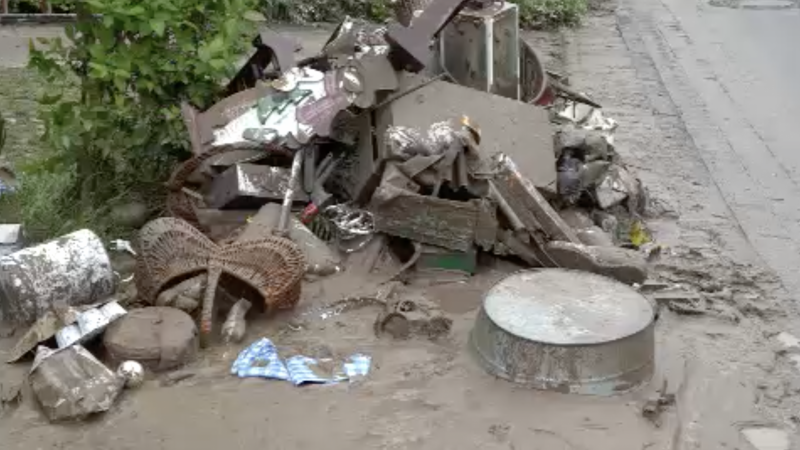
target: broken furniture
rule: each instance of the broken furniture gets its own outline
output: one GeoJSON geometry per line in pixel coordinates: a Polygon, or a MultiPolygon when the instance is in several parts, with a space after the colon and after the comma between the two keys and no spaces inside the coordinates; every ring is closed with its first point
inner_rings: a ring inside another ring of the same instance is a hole
{"type": "Polygon", "coordinates": [[[160,292],[174,284],[199,273],[208,272],[208,278],[200,315],[200,333],[202,346],[208,344],[216,313],[215,300],[216,289],[223,274],[231,276],[253,289],[261,296],[267,311],[292,307],[299,301],[302,277],[305,272],[305,258],[299,247],[291,241],[278,237],[267,237],[254,241],[224,245],[218,245],[183,220],[171,218],[160,218],[149,223],[140,231],[140,250],[138,255],[136,280],[140,298],[153,305],[160,292]]]}
{"type": "Polygon", "coordinates": [[[646,298],[630,287],[600,275],[564,269],[542,269],[513,274],[500,281],[487,292],[470,337],[470,346],[483,368],[492,375],[529,387],[566,393],[608,396],[626,392],[650,381],[654,370],[654,342],[655,310],[646,298]]]}

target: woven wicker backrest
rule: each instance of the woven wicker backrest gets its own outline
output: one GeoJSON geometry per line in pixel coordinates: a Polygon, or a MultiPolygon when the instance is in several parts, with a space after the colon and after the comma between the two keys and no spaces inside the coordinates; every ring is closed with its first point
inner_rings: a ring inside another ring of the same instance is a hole
{"type": "Polygon", "coordinates": [[[173,218],[160,218],[149,223],[140,231],[140,252],[137,259],[136,281],[141,298],[153,305],[159,293],[169,285],[180,279],[196,273],[208,272],[208,280],[200,319],[201,338],[207,337],[213,327],[215,311],[214,302],[215,292],[221,275],[225,273],[249,285],[263,297],[267,310],[291,308],[299,301],[302,278],[305,271],[305,258],[299,247],[291,241],[280,237],[269,237],[258,240],[221,245],[216,244],[184,220],[173,218]]]}

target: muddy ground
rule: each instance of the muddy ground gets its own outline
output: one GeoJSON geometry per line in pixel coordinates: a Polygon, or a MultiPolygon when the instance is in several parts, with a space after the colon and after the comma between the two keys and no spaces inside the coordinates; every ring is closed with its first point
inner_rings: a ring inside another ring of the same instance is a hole
{"type": "MultiPolygon", "coordinates": [[[[279,345],[309,353],[328,352],[341,356],[356,352],[372,354],[374,365],[368,377],[358,383],[296,388],[285,382],[235,378],[226,373],[239,348],[214,347],[192,366],[197,375],[169,387],[154,377],[139,391],[127,392],[110,413],[84,424],[52,426],[38,412],[29,395],[20,407],[5,411],[0,419],[3,449],[213,449],[225,448],[326,449],[529,449],[544,450],[751,449],[741,430],[767,427],[795,437],[800,420],[800,374],[774,339],[777,332],[797,330],[797,313],[777,277],[766,270],[725,203],[646,54],[637,50],[638,35],[619,28],[614,6],[606,4],[593,13],[580,30],[530,35],[556,70],[569,73],[573,84],[589,91],[621,125],[616,136],[617,149],[648,186],[654,200],[654,216],[649,221],[657,241],[669,249],[654,268],[652,278],[701,290],[711,299],[707,314],[686,317],[664,310],[657,326],[657,374],[651,385],[627,395],[610,398],[581,397],[527,390],[489,376],[472,360],[465,343],[486,286],[517,267],[505,261],[490,265],[470,282],[417,288],[439,304],[455,322],[450,337],[434,342],[423,339],[396,341],[375,338],[371,329],[377,310],[370,306],[322,319],[319,307],[351,294],[354,285],[367,292],[373,282],[345,274],[305,285],[302,306],[295,314],[251,323],[245,344],[267,335],[279,345]],[[641,404],[666,379],[677,404],[666,410],[659,428],[641,416],[641,404]]],[[[0,366],[3,383],[20,379],[26,366],[0,366]]],[[[776,450],[796,448],[772,439],[776,450]]],[[[4,350],[12,341],[2,340],[4,350]]]]}

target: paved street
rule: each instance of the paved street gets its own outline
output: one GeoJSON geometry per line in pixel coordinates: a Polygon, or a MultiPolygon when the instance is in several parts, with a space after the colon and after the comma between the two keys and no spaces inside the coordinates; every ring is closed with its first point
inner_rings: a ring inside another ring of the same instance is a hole
{"type": "Polygon", "coordinates": [[[800,153],[798,149],[798,120],[800,114],[800,10],[797,3],[767,0],[699,0],[623,0],[617,15],[617,23],[632,52],[651,59],[668,95],[653,102],[657,106],[679,114],[710,173],[743,231],[766,264],[777,272],[792,294],[796,296],[800,285],[797,269],[800,265],[800,204],[797,200],[800,175],[800,153]]]}

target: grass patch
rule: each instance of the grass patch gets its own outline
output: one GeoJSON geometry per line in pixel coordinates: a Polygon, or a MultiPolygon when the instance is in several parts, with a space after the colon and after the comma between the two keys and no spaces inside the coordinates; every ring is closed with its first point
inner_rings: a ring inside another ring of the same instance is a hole
{"type": "MultiPolygon", "coordinates": [[[[70,194],[76,184],[75,171],[42,171],[40,166],[50,153],[42,141],[43,123],[39,118],[40,107],[37,99],[45,84],[35,71],[27,68],[0,68],[0,113],[6,120],[6,144],[0,151],[0,166],[9,167],[16,172],[20,186],[16,194],[0,196],[0,223],[23,223],[27,241],[38,242],[83,228],[89,228],[104,237],[128,237],[132,231],[114,224],[109,218],[110,209],[114,205],[134,199],[145,198],[152,202],[154,209],[159,207],[163,199],[160,183],[144,179],[141,192],[126,192],[109,202],[105,207],[81,208],[70,194]]],[[[146,174],[159,172],[159,167],[142,168],[146,174]]],[[[129,181],[109,179],[108,184],[129,181]]]]}
{"type": "Polygon", "coordinates": [[[550,29],[565,26],[574,26],[579,25],[582,18],[586,13],[588,9],[588,4],[587,0],[511,0],[519,6],[520,14],[520,25],[525,28],[542,29],[550,29]]]}
{"type": "MultiPolygon", "coordinates": [[[[41,143],[40,139],[42,123],[38,118],[38,103],[36,99],[41,81],[34,72],[26,68],[0,68],[0,102],[0,113],[5,120],[5,128],[7,136],[4,147],[0,151],[0,166],[8,167],[17,172],[18,165],[41,152],[41,143]]],[[[21,202],[18,195],[2,195],[0,199],[0,223],[17,223],[22,222],[21,202]]]]}

